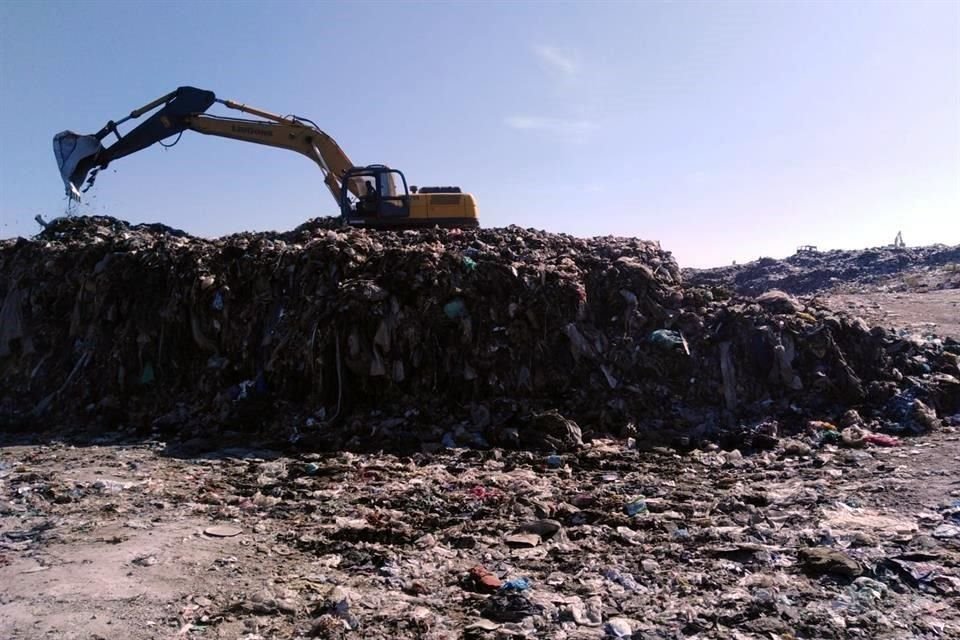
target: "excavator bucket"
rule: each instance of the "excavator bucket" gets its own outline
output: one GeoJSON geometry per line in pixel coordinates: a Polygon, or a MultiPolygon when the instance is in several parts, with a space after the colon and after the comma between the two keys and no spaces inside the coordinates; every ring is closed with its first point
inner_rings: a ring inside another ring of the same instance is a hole
{"type": "Polygon", "coordinates": [[[82,135],[69,131],[64,131],[54,136],[53,145],[56,160],[65,186],[67,197],[79,201],[81,197],[81,187],[86,179],[88,174],[98,163],[97,159],[103,148],[98,138],[92,135],[82,135]]]}

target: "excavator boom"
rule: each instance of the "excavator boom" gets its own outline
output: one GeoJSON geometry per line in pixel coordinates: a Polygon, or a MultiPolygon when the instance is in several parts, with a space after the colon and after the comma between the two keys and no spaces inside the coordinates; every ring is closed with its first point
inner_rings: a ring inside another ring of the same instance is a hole
{"type": "Polygon", "coordinates": [[[288,119],[229,100],[218,100],[213,92],[189,87],[182,87],[136,110],[119,122],[111,121],[93,136],[81,136],[69,131],[58,134],[54,140],[55,151],[68,194],[78,200],[82,185],[91,170],[104,168],[113,161],[139,151],[189,129],[200,133],[245,141],[297,151],[317,162],[324,171],[326,183],[335,199],[340,199],[340,176],[354,165],[330,136],[298,119],[288,119]],[[265,118],[261,121],[203,115],[217,101],[229,108],[265,118]],[[138,117],[162,104],[160,109],[128,133],[121,135],[118,129],[119,124],[138,117]],[[102,141],[112,133],[118,138],[110,147],[103,147],[102,141]]]}

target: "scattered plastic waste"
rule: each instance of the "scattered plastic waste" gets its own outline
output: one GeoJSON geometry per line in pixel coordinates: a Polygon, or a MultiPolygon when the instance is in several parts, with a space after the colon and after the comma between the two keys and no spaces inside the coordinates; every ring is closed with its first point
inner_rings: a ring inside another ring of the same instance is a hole
{"type": "Polygon", "coordinates": [[[624,618],[613,618],[605,624],[605,630],[608,637],[627,639],[633,637],[633,626],[630,621],[624,618]]]}
{"type": "Polygon", "coordinates": [[[647,513],[647,504],[645,498],[641,496],[627,503],[624,508],[627,515],[632,517],[637,515],[647,513]]]}
{"type": "Polygon", "coordinates": [[[214,525],[216,526],[211,526],[204,529],[204,534],[213,537],[224,538],[238,536],[244,530],[240,527],[231,525],[214,525]]]}
{"type": "Polygon", "coordinates": [[[875,445],[885,447],[893,447],[898,446],[902,443],[898,438],[884,434],[872,433],[866,436],[866,442],[875,445]]]}
{"type": "Polygon", "coordinates": [[[502,583],[501,590],[525,591],[531,588],[531,582],[526,578],[513,578],[502,583]]]}
{"type": "Polygon", "coordinates": [[[671,330],[661,329],[651,333],[649,338],[650,342],[659,347],[671,350],[678,350],[688,355],[690,354],[689,346],[684,338],[679,332],[671,330]]]}
{"type": "Polygon", "coordinates": [[[466,306],[463,300],[459,299],[455,299],[444,305],[444,312],[450,320],[461,318],[467,316],[466,306]]]}
{"type": "Polygon", "coordinates": [[[221,291],[217,291],[214,296],[212,304],[214,310],[218,311],[222,311],[224,308],[224,302],[223,295],[221,291]]]}

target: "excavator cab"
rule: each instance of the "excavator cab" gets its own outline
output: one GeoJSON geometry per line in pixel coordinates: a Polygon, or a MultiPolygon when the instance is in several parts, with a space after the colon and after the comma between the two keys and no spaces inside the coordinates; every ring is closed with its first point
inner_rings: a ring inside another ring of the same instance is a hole
{"type": "Polygon", "coordinates": [[[405,177],[402,172],[390,168],[384,165],[371,165],[363,167],[353,167],[343,175],[340,202],[342,216],[349,224],[372,227],[381,226],[394,226],[410,216],[410,198],[405,177]]]}

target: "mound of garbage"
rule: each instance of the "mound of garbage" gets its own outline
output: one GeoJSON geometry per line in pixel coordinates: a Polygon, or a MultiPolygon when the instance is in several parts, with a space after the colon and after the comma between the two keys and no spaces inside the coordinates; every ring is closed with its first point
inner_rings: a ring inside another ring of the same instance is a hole
{"type": "Polygon", "coordinates": [[[568,449],[600,434],[685,442],[735,437],[758,446],[813,419],[854,422],[870,431],[924,431],[960,410],[960,343],[908,339],[774,292],[757,298],[726,297],[722,289],[684,284],[676,260],[656,242],[612,237],[585,239],[521,228],[371,232],[316,219],[288,233],[243,233],[209,241],[159,225],[132,225],[106,216],[57,219],[35,238],[0,241],[0,423],[5,429],[86,426],[191,437],[250,430],[328,447],[415,449],[457,445],[568,449]]]}
{"type": "Polygon", "coordinates": [[[946,275],[935,287],[960,288],[960,246],[933,245],[925,247],[897,247],[891,246],[860,250],[842,250],[820,251],[810,247],[782,260],[766,257],[748,263],[707,269],[685,269],[683,275],[689,283],[702,286],[726,286],[743,295],[758,295],[773,288],[797,295],[804,295],[853,286],[871,285],[888,281],[897,276],[918,277],[929,271],[948,268],[946,275]]]}

